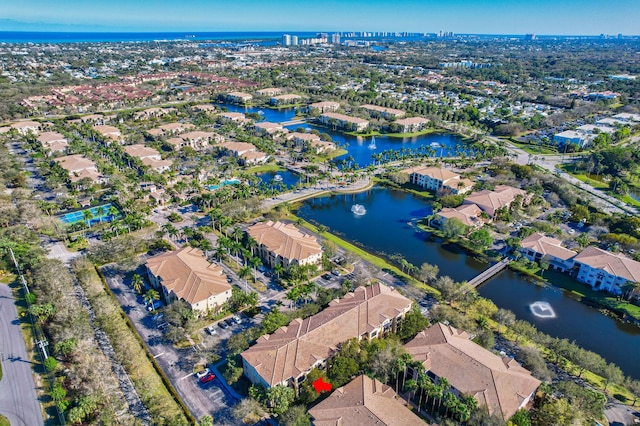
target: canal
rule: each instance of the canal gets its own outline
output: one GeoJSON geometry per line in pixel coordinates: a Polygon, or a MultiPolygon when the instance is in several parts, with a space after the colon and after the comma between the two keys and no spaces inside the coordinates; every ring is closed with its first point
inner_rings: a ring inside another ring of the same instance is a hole
{"type": "MultiPolygon", "coordinates": [[[[417,227],[416,222],[431,213],[431,206],[425,199],[397,190],[376,187],[365,192],[357,194],[324,196],[304,201],[297,212],[298,216],[313,223],[325,225],[332,232],[378,255],[387,256],[397,253],[418,267],[425,262],[438,265],[441,275],[448,275],[457,281],[469,280],[488,266],[457,249],[428,239],[428,234],[417,227]],[[354,204],[361,204],[366,212],[362,215],[355,215],[351,209],[354,204]]],[[[539,286],[527,278],[506,270],[478,288],[480,295],[492,300],[498,307],[513,311],[518,318],[531,322],[541,331],[552,336],[574,340],[577,344],[602,356],[609,362],[614,362],[629,376],[640,379],[640,365],[634,355],[640,346],[640,329],[603,315],[597,310],[567,296],[560,288],[539,286]],[[544,318],[534,315],[530,307],[534,302],[547,302],[556,314],[554,318],[544,318]]]]}

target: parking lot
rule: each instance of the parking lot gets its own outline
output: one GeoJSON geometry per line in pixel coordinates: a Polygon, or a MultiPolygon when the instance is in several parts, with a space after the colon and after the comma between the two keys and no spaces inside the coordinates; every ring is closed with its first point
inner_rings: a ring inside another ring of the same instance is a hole
{"type": "MultiPolygon", "coordinates": [[[[191,412],[198,419],[208,414],[213,416],[217,425],[242,425],[231,416],[231,407],[236,404],[237,399],[220,380],[224,380],[216,373],[216,378],[205,384],[201,384],[193,372],[194,360],[198,358],[196,351],[200,348],[176,349],[164,339],[161,331],[157,327],[164,322],[162,318],[153,319],[145,307],[140,297],[127,285],[123,282],[122,275],[112,267],[108,266],[101,268],[109,286],[157,362],[172,383],[191,412]]],[[[218,335],[211,336],[207,335],[201,344],[210,347],[217,344],[242,328],[250,325],[251,321],[247,321],[243,324],[225,329],[218,328],[218,335]]]]}

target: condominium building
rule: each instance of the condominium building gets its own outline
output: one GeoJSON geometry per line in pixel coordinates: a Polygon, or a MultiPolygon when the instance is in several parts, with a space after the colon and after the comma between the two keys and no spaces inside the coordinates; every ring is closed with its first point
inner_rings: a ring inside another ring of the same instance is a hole
{"type": "Polygon", "coordinates": [[[267,221],[258,223],[249,227],[247,232],[258,244],[258,251],[265,262],[272,268],[279,264],[285,267],[292,265],[298,265],[315,264],[321,261],[323,251],[322,247],[315,236],[303,233],[292,223],[287,224],[282,222],[267,221]]]}

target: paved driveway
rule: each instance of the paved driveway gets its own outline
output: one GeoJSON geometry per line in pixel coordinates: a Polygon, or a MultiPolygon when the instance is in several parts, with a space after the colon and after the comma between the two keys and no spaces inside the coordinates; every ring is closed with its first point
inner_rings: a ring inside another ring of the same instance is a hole
{"type": "Polygon", "coordinates": [[[37,396],[31,365],[21,331],[16,307],[11,289],[6,284],[0,284],[0,351],[3,375],[0,381],[0,413],[9,419],[11,426],[30,426],[43,425],[42,411],[37,396]]]}
{"type": "Polygon", "coordinates": [[[228,392],[226,387],[222,386],[218,378],[207,384],[201,385],[193,374],[192,349],[175,349],[172,345],[165,342],[161,331],[157,329],[158,323],[153,320],[133,290],[123,282],[121,275],[111,267],[107,266],[102,269],[108,284],[122,307],[130,319],[149,350],[172,383],[191,412],[198,419],[208,414],[213,416],[217,425],[241,425],[232,417],[230,409],[237,402],[235,397],[228,392]]]}

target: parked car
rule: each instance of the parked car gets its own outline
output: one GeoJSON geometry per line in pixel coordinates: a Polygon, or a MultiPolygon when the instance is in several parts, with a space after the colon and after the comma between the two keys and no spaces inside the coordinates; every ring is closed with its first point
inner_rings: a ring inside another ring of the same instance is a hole
{"type": "Polygon", "coordinates": [[[239,315],[234,315],[232,318],[232,322],[233,320],[236,324],[240,324],[242,323],[242,319],[239,315]]]}
{"type": "Polygon", "coordinates": [[[205,369],[197,373],[196,372],[196,376],[199,380],[200,379],[210,374],[210,370],[207,368],[205,368],[205,369]]]}
{"type": "Polygon", "coordinates": [[[153,303],[147,306],[147,310],[149,311],[153,311],[163,307],[163,305],[161,301],[157,300],[155,301],[153,301],[153,303]]]}
{"type": "Polygon", "coordinates": [[[219,327],[224,328],[222,329],[226,329],[230,326],[223,320],[222,320],[218,322],[219,327]]]}
{"type": "Polygon", "coordinates": [[[217,332],[213,325],[210,325],[205,328],[205,330],[211,335],[217,335],[217,332]]]}
{"type": "Polygon", "coordinates": [[[153,314],[152,319],[153,321],[157,321],[163,319],[164,315],[163,313],[158,313],[154,315],[153,314]]]}
{"type": "Polygon", "coordinates": [[[232,318],[228,318],[223,321],[229,326],[231,326],[235,325],[234,320],[233,322],[232,318]]]}
{"type": "Polygon", "coordinates": [[[207,383],[211,381],[216,378],[215,374],[209,372],[208,374],[200,378],[199,380],[201,384],[207,383]]]}
{"type": "Polygon", "coordinates": [[[326,280],[331,280],[332,278],[331,274],[330,273],[326,273],[322,275],[322,278],[326,280]]]}
{"type": "Polygon", "coordinates": [[[162,323],[157,326],[157,327],[159,330],[163,330],[168,327],[169,324],[165,322],[162,323]]]}
{"type": "Polygon", "coordinates": [[[331,273],[336,276],[340,276],[340,272],[337,270],[332,270],[331,273]]]}

